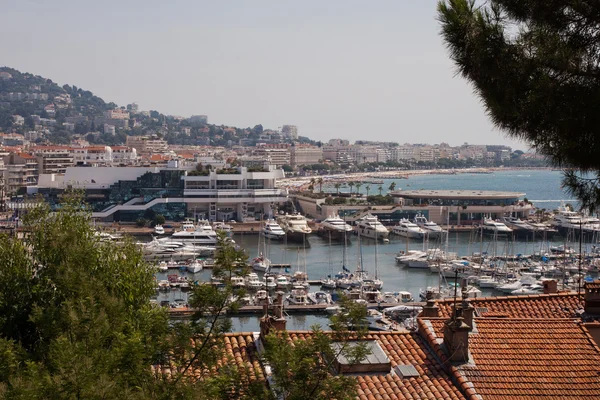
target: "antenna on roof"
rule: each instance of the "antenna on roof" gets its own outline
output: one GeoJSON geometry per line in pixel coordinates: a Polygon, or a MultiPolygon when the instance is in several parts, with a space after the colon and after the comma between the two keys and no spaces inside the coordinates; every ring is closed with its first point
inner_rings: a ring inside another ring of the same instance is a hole
{"type": "Polygon", "coordinates": [[[454,290],[454,295],[453,304],[454,302],[453,309],[452,320],[455,320],[457,316],[457,307],[456,309],[457,303],[457,292],[458,272],[458,268],[455,267],[455,271],[454,290]]]}

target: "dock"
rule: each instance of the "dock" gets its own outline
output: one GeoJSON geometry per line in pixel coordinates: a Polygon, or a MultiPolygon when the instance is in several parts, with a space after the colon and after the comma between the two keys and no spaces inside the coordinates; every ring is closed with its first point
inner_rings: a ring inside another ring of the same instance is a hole
{"type": "MultiPolygon", "coordinates": [[[[337,304],[332,304],[297,305],[287,305],[284,307],[286,314],[319,314],[326,313],[326,308],[335,306],[337,304]]],[[[247,306],[242,306],[235,310],[235,312],[228,311],[227,315],[231,316],[252,315],[259,315],[263,313],[264,307],[261,305],[245,305],[247,306]]],[[[366,308],[376,310],[385,310],[383,309],[399,306],[417,306],[422,307],[426,304],[423,302],[412,302],[410,303],[368,303],[366,308]]],[[[169,317],[175,319],[183,319],[191,317],[195,311],[195,310],[188,308],[176,308],[174,309],[169,309],[169,317]]]]}

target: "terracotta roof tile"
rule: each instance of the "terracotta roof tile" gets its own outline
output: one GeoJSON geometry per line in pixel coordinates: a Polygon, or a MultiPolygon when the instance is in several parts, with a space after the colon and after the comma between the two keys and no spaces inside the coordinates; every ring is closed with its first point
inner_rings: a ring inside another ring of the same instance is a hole
{"type": "MultiPolygon", "coordinates": [[[[465,397],[453,383],[444,369],[436,359],[418,333],[405,331],[399,332],[372,332],[364,339],[369,340],[377,340],[383,350],[390,360],[393,369],[396,365],[413,365],[419,374],[419,377],[403,378],[393,373],[378,375],[363,375],[357,377],[359,400],[374,399],[464,399],[465,397]]],[[[290,332],[292,339],[302,339],[308,336],[310,332],[290,332]]]]}
{"type": "MultiPolygon", "coordinates": [[[[576,293],[563,293],[559,294],[547,294],[505,297],[488,297],[473,299],[470,302],[474,308],[488,309],[477,315],[479,316],[492,317],[490,316],[517,318],[571,318],[579,316],[577,311],[583,309],[583,304],[576,293]]],[[[437,302],[440,317],[449,318],[453,303],[453,299],[445,299],[437,302]]]]}
{"type": "MultiPolygon", "coordinates": [[[[590,335],[577,320],[563,319],[537,319],[475,318],[476,329],[469,336],[469,349],[472,362],[454,366],[450,368],[457,382],[468,396],[480,395],[484,399],[566,399],[599,398],[600,388],[600,350],[590,335]]],[[[446,362],[447,356],[439,341],[443,336],[442,331],[445,318],[419,320],[419,327],[442,360],[446,362]]]]}

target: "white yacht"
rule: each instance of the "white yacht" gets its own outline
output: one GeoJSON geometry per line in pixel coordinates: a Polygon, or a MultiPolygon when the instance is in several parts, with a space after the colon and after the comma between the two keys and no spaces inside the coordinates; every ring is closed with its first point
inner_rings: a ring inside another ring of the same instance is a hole
{"type": "Polygon", "coordinates": [[[503,234],[512,233],[513,231],[511,228],[507,227],[504,223],[488,218],[484,218],[484,222],[482,226],[483,232],[488,231],[487,232],[503,234]]]}
{"type": "Polygon", "coordinates": [[[392,233],[403,237],[414,238],[419,239],[425,237],[426,231],[418,226],[418,225],[406,219],[401,219],[396,226],[392,227],[392,233]]]}
{"type": "Polygon", "coordinates": [[[187,271],[191,273],[197,273],[201,271],[202,271],[204,264],[202,261],[198,260],[195,260],[186,266],[187,271]]]}
{"type": "Polygon", "coordinates": [[[196,227],[192,221],[186,220],[182,225],[181,229],[173,234],[170,238],[166,238],[166,240],[174,240],[197,245],[204,245],[213,246],[217,244],[217,235],[208,221],[200,221],[196,227]]]}
{"type": "Polygon", "coordinates": [[[154,230],[154,234],[159,235],[164,235],[165,233],[165,231],[162,225],[158,224],[159,225],[155,225],[154,230]]]}
{"type": "Polygon", "coordinates": [[[213,223],[213,230],[216,232],[223,232],[227,235],[225,236],[231,237],[233,234],[233,228],[231,225],[227,224],[224,222],[215,222],[217,223],[213,223]]]}
{"type": "Polygon", "coordinates": [[[304,243],[308,246],[309,244],[307,236],[312,230],[308,225],[308,219],[299,213],[294,214],[287,214],[278,216],[277,221],[285,233],[287,237],[288,242],[293,242],[304,243]]]}
{"type": "Polygon", "coordinates": [[[375,239],[380,239],[384,241],[388,241],[389,233],[388,229],[383,225],[379,221],[377,217],[371,214],[368,214],[363,217],[357,220],[356,231],[360,236],[375,239]]]}
{"type": "Polygon", "coordinates": [[[264,224],[261,232],[266,238],[274,240],[283,240],[286,234],[285,233],[279,224],[272,219],[267,219],[264,224]]]}
{"type": "Polygon", "coordinates": [[[348,224],[341,218],[337,215],[331,215],[320,223],[320,225],[318,233],[322,236],[329,238],[329,237],[333,240],[341,240],[348,239],[352,231],[352,227],[348,224]]]}
{"type": "Polygon", "coordinates": [[[576,230],[582,229],[585,232],[594,232],[600,230],[600,221],[594,217],[587,217],[580,213],[571,210],[567,207],[561,204],[561,205],[558,209],[558,213],[555,214],[551,223],[554,226],[559,230],[563,231],[576,230]]]}
{"type": "Polygon", "coordinates": [[[430,238],[434,238],[439,236],[445,232],[439,225],[432,221],[427,220],[427,218],[420,213],[415,216],[415,217],[413,222],[426,232],[426,233],[430,238]]]}

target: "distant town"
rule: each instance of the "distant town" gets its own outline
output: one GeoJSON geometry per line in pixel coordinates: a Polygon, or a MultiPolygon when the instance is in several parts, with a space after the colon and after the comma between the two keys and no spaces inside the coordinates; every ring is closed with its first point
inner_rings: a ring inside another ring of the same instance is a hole
{"type": "Polygon", "coordinates": [[[343,139],[333,139],[326,142],[316,141],[300,135],[300,129],[294,125],[284,125],[275,129],[267,129],[260,125],[244,128],[210,124],[207,115],[183,117],[162,114],[157,111],[142,111],[135,102],[122,107],[106,102],[88,91],[69,85],[60,86],[48,79],[4,67],[0,69],[0,170],[4,179],[5,194],[26,194],[28,187],[35,187],[44,181],[43,175],[64,175],[69,167],[162,167],[173,166],[193,168],[210,160],[220,160],[224,166],[262,167],[267,164],[284,170],[287,176],[296,175],[374,171],[384,169],[411,169],[516,166],[546,166],[544,159],[535,153],[527,153],[502,145],[474,145],[466,143],[456,146],[445,143],[431,145],[387,142],[357,141],[353,143],[343,139]]]}

